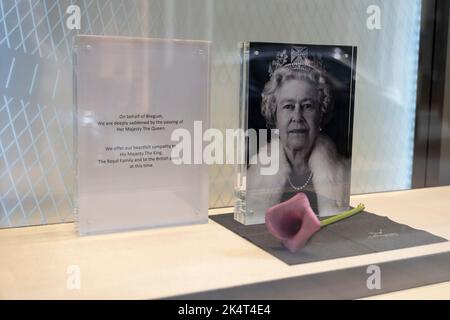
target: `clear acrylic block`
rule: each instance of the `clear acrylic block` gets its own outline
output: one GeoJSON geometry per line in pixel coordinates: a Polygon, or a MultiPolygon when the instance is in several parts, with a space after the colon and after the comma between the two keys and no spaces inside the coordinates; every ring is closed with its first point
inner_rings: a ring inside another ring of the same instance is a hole
{"type": "Polygon", "coordinates": [[[357,48],[352,46],[293,44],[247,42],[241,44],[241,57],[240,128],[246,131],[244,163],[237,166],[237,179],[235,191],[235,220],[247,225],[264,223],[266,210],[301,193],[305,193],[315,213],[320,217],[331,216],[349,209],[354,102],[357,48]]]}
{"type": "Polygon", "coordinates": [[[210,51],[210,42],[93,36],[78,36],[75,43],[74,66],[75,70],[76,138],[76,207],[79,232],[85,234],[207,222],[208,206],[208,173],[205,164],[175,164],[172,160],[172,151],[177,143],[171,139],[172,133],[179,129],[193,135],[195,122],[201,123],[204,129],[209,127],[210,51]]]}

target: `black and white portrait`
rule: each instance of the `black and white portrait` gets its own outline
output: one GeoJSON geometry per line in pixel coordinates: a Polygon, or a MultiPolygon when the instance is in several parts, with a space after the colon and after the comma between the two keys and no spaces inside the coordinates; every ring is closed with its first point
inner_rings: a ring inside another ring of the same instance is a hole
{"type": "Polygon", "coordinates": [[[256,154],[248,154],[249,164],[247,168],[246,185],[246,204],[249,223],[263,223],[266,209],[287,200],[301,192],[307,195],[313,209],[318,216],[330,216],[349,209],[352,132],[356,55],[356,47],[278,44],[264,43],[250,43],[248,63],[248,128],[257,130],[264,129],[276,130],[276,134],[268,135],[266,143],[260,143],[256,154]],[[262,175],[257,158],[259,153],[270,154],[274,144],[279,152],[276,160],[278,169],[275,174],[262,175]]]}

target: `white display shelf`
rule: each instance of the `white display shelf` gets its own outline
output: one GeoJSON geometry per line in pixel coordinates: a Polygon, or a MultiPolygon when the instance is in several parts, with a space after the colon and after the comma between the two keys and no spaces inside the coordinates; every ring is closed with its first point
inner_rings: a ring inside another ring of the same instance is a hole
{"type": "MultiPolygon", "coordinates": [[[[153,299],[260,282],[398,260],[450,251],[449,242],[367,255],[319,262],[294,266],[288,266],[256,246],[210,220],[209,224],[82,237],[77,236],[74,223],[0,230],[0,299],[153,299]],[[71,290],[67,288],[70,266],[79,266],[82,287],[78,290],[71,290]]],[[[368,211],[387,216],[395,221],[450,239],[450,187],[356,196],[352,197],[352,204],[364,203],[368,211]]],[[[450,282],[431,286],[385,294],[382,298],[450,298],[450,282]]],[[[230,213],[232,209],[215,210],[209,214],[230,213]]]]}

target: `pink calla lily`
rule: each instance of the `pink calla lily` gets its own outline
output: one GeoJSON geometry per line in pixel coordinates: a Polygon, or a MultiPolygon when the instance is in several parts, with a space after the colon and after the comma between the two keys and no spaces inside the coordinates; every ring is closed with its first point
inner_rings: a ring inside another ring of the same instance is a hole
{"type": "Polygon", "coordinates": [[[309,201],[307,197],[304,193],[299,193],[289,200],[273,207],[267,210],[266,217],[266,224],[268,231],[278,239],[282,241],[283,245],[293,253],[304,247],[307,242],[315,233],[319,231],[321,227],[321,223],[312,209],[309,201]]]}
{"type": "Polygon", "coordinates": [[[361,204],[356,208],[319,222],[319,220],[311,207],[307,196],[303,193],[299,193],[289,200],[273,207],[267,210],[266,215],[266,227],[271,234],[281,241],[286,248],[293,253],[297,252],[305,246],[310,238],[322,228],[347,218],[363,211],[366,207],[361,204]]]}

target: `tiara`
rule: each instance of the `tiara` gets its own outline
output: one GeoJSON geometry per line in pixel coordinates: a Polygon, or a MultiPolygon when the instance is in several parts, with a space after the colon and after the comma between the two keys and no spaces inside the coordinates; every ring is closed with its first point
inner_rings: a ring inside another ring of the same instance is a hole
{"type": "Polygon", "coordinates": [[[268,71],[271,78],[276,70],[282,67],[288,68],[292,70],[301,71],[311,71],[324,72],[324,66],[323,62],[320,58],[311,56],[307,47],[292,46],[289,56],[286,49],[277,53],[275,59],[272,61],[268,71]]]}

